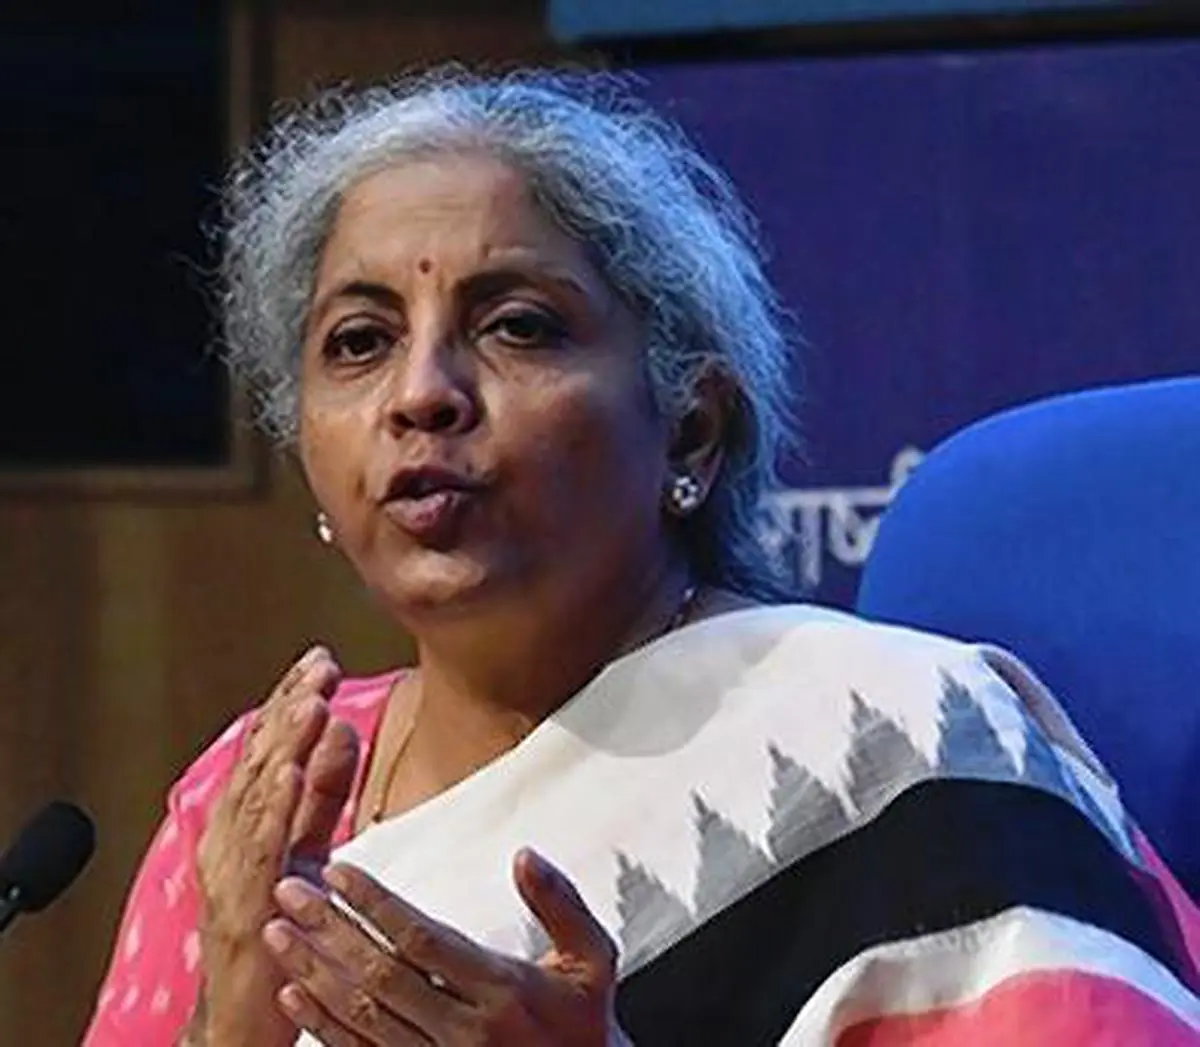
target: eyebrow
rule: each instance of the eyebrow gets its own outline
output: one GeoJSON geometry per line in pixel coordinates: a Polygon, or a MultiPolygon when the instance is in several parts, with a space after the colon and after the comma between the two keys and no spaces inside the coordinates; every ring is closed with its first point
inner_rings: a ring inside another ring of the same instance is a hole
{"type": "MultiPolygon", "coordinates": [[[[555,268],[515,263],[507,263],[500,266],[477,271],[462,279],[454,289],[457,297],[488,299],[496,297],[520,287],[547,283],[557,287],[574,297],[587,301],[593,298],[586,285],[569,272],[555,268]]],[[[363,299],[394,312],[403,313],[406,307],[403,296],[386,284],[370,280],[354,279],[332,289],[319,297],[314,305],[310,320],[312,324],[318,323],[337,301],[345,299],[363,299]]]]}
{"type": "Polygon", "coordinates": [[[469,297],[486,298],[496,297],[509,291],[528,285],[550,284],[577,298],[587,300],[592,297],[584,284],[570,273],[559,269],[508,263],[494,268],[482,269],[464,278],[455,290],[458,294],[469,297]]]}
{"type": "Polygon", "coordinates": [[[310,323],[314,324],[320,321],[338,300],[349,298],[366,300],[395,312],[402,312],[404,308],[403,298],[386,284],[365,280],[351,280],[327,292],[318,298],[311,313],[310,323]]]}

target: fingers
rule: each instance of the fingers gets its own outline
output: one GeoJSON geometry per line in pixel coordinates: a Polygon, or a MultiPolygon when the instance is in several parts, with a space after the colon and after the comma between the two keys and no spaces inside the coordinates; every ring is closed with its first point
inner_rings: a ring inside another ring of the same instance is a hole
{"type": "Polygon", "coordinates": [[[330,720],[308,761],[304,788],[292,827],[290,850],[294,859],[303,863],[323,865],[328,858],[334,833],[352,793],[358,761],[359,741],[355,730],[343,721],[330,720]]]}
{"type": "Polygon", "coordinates": [[[324,872],[325,882],[336,891],[355,913],[379,931],[392,944],[399,959],[417,970],[435,977],[455,994],[467,998],[476,999],[474,991],[468,992],[468,986],[481,987],[502,979],[506,972],[500,969],[496,956],[453,929],[435,920],[393,894],[367,874],[351,865],[340,863],[329,866],[324,872]]]}
{"type": "Polygon", "coordinates": [[[369,1044],[378,1047],[428,1047],[437,1041],[394,1019],[385,1023],[375,1023],[367,1026],[378,1030],[374,1035],[366,1035],[353,1031],[301,985],[293,982],[284,986],[277,998],[281,1010],[296,1027],[307,1031],[328,1047],[364,1047],[369,1044]]]}
{"type": "Polygon", "coordinates": [[[514,860],[514,879],[522,899],[545,929],[555,948],[554,966],[568,973],[579,975],[592,985],[611,985],[615,980],[618,952],[612,938],[590,911],[570,880],[546,859],[529,849],[523,849],[514,860]]]}
{"type": "Polygon", "coordinates": [[[270,775],[278,764],[291,760],[303,765],[321,736],[328,718],[327,700],[341,679],[341,671],[327,649],[318,646],[311,649],[291,668],[258,713],[258,720],[247,743],[246,749],[231,779],[227,794],[229,805],[235,810],[242,805],[244,794],[265,774],[270,775]]]}
{"type": "Polygon", "coordinates": [[[456,996],[435,986],[431,980],[342,915],[324,893],[298,879],[283,880],[275,892],[282,911],[289,919],[272,920],[264,932],[264,940],[291,980],[300,986],[342,1024],[371,1040],[399,1024],[423,1032],[431,1039],[439,1039],[442,1033],[463,1024],[464,1010],[470,1006],[456,996]]]}
{"type": "Polygon", "coordinates": [[[328,703],[341,679],[341,669],[326,648],[318,645],[308,651],[288,672],[260,710],[259,719],[245,755],[252,765],[274,755],[295,759],[303,758],[320,737],[320,724],[315,727],[310,720],[328,703]]]}
{"type": "Polygon", "coordinates": [[[229,783],[212,811],[198,850],[197,871],[202,892],[198,922],[201,935],[201,961],[206,992],[223,1027],[230,1021],[251,1020],[256,1031],[250,1038],[257,1043],[291,1042],[296,1032],[270,1003],[284,979],[262,942],[263,926],[277,910],[272,890],[282,873],[305,788],[305,767],[330,722],[327,701],[340,678],[340,671],[327,650],[315,649],[296,662],[260,710],[229,783]]]}
{"type": "Polygon", "coordinates": [[[254,938],[260,929],[271,904],[271,886],[281,873],[281,866],[302,786],[302,772],[294,763],[280,765],[266,788],[255,790],[250,796],[250,804],[254,809],[246,812],[245,824],[238,824],[233,838],[223,826],[209,826],[201,842],[198,860],[198,872],[205,894],[206,920],[228,939],[254,938]]]}
{"type": "Polygon", "coordinates": [[[269,802],[263,803],[261,813],[245,835],[234,844],[242,850],[244,859],[259,876],[269,871],[274,877],[279,875],[282,857],[285,853],[295,810],[299,801],[302,785],[302,773],[296,765],[288,763],[277,767],[271,783],[273,794],[269,802]]]}
{"type": "Polygon", "coordinates": [[[555,935],[559,953],[552,966],[525,964],[486,950],[408,905],[361,871],[340,863],[326,870],[325,879],[334,891],[329,894],[293,877],[275,890],[283,918],[269,922],[262,938],[291,983],[279,998],[292,1020],[330,1044],[459,1043],[613,1043],[616,1026],[613,1011],[615,948],[564,876],[528,851],[518,857],[517,876],[536,914],[555,935]]]}
{"type": "Polygon", "coordinates": [[[328,721],[328,707],[323,695],[336,685],[341,672],[325,648],[313,648],[292,667],[260,711],[257,726],[208,822],[198,856],[199,872],[209,909],[218,914],[217,921],[257,935],[272,903],[270,890],[280,875],[301,793],[303,766],[328,721]],[[258,924],[251,926],[257,912],[258,924]]]}

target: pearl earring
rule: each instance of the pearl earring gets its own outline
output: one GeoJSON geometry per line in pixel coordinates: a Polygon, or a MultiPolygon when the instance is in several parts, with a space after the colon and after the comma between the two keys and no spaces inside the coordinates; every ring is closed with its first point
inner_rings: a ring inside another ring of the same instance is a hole
{"type": "Polygon", "coordinates": [[[703,502],[704,495],[702,487],[698,480],[689,474],[684,473],[677,476],[672,480],[668,495],[669,503],[674,512],[680,516],[687,516],[694,512],[703,502]]]}
{"type": "Polygon", "coordinates": [[[325,512],[319,511],[316,516],[316,521],[315,528],[317,536],[322,543],[326,545],[332,545],[334,540],[334,532],[329,518],[325,512]]]}

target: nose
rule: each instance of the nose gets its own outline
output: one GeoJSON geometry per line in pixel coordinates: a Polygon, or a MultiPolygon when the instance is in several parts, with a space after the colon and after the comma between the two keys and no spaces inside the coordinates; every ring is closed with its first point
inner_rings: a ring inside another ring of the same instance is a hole
{"type": "Polygon", "coordinates": [[[396,355],[387,406],[387,424],[394,433],[410,431],[434,432],[450,435],[468,431],[477,423],[479,416],[478,401],[471,370],[464,354],[451,338],[431,333],[426,336],[414,337],[407,351],[396,355]]]}

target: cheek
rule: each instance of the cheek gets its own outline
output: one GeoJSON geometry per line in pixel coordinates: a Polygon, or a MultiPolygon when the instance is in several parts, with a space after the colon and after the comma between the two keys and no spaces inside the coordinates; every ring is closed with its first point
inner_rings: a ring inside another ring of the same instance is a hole
{"type": "Polygon", "coordinates": [[[302,410],[298,442],[301,461],[308,483],[319,504],[329,512],[340,514],[350,507],[363,488],[362,450],[363,444],[361,429],[354,413],[336,409],[329,405],[307,403],[302,410]]]}
{"type": "Polygon", "coordinates": [[[638,502],[657,507],[657,490],[665,448],[665,437],[648,403],[644,406],[631,396],[616,397],[608,390],[585,383],[545,400],[536,414],[536,425],[525,426],[520,457],[539,466],[529,478],[540,490],[529,493],[543,509],[557,516],[602,512],[608,517],[615,512],[637,515],[638,502]]]}

